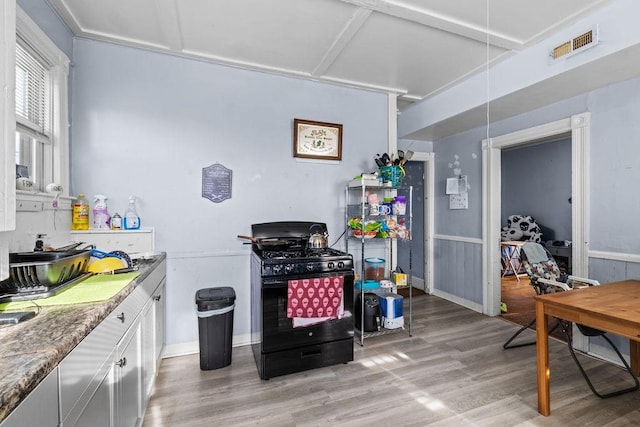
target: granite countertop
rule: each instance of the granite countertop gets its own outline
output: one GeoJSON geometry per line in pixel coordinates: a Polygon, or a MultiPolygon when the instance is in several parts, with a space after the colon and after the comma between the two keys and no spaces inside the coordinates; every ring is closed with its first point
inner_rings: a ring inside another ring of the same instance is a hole
{"type": "Polygon", "coordinates": [[[33,318],[14,325],[0,325],[0,423],[55,367],[98,325],[167,257],[163,253],[148,260],[141,261],[139,265],[140,275],[111,299],[103,302],[95,303],[42,307],[38,315],[33,318]]]}

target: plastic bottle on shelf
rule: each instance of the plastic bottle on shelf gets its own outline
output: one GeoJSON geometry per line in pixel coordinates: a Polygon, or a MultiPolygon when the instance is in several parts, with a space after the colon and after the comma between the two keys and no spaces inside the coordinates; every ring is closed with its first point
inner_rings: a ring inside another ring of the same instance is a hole
{"type": "Polygon", "coordinates": [[[140,219],[137,213],[136,204],[136,199],[134,196],[130,196],[129,200],[129,204],[125,212],[124,216],[123,225],[125,230],[131,230],[140,228],[140,219]]]}
{"type": "Polygon", "coordinates": [[[113,230],[121,230],[122,228],[122,217],[116,212],[111,218],[110,224],[110,228],[113,230]]]}
{"type": "Polygon", "coordinates": [[[89,230],[89,206],[87,202],[83,193],[79,193],[77,199],[74,203],[72,207],[72,219],[71,230],[89,230]]]}
{"type": "Polygon", "coordinates": [[[394,199],[392,207],[393,213],[395,215],[405,215],[406,213],[406,197],[404,196],[396,196],[394,199]]]}
{"type": "Polygon", "coordinates": [[[107,197],[103,195],[94,195],[93,221],[93,228],[98,229],[110,229],[110,216],[108,212],[106,200],[107,200],[107,197]]]}

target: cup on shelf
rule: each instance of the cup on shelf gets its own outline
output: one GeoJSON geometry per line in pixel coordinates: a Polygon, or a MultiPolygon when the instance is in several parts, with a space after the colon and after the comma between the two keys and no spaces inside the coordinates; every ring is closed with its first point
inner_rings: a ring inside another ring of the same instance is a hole
{"type": "Polygon", "coordinates": [[[378,205],[378,211],[380,215],[390,215],[392,210],[390,205],[385,204],[380,204],[382,205],[378,205]]]}

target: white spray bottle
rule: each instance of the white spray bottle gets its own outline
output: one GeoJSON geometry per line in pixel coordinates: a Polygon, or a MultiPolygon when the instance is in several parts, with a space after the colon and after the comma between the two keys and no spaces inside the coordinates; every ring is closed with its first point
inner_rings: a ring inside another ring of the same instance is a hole
{"type": "Polygon", "coordinates": [[[94,195],[93,220],[93,228],[100,229],[110,229],[110,215],[108,212],[106,200],[107,200],[107,197],[103,195],[94,195]]]}
{"type": "Polygon", "coordinates": [[[140,228],[140,219],[137,213],[136,206],[136,200],[135,196],[129,196],[129,204],[125,212],[123,221],[123,225],[125,230],[138,229],[140,228]]]}

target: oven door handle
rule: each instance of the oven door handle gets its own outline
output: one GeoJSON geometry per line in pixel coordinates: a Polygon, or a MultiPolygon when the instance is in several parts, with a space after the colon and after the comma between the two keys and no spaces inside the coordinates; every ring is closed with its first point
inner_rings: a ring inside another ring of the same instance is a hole
{"type": "Polygon", "coordinates": [[[319,348],[315,350],[305,351],[301,351],[300,356],[301,358],[314,357],[320,356],[322,354],[322,350],[319,348]]]}

